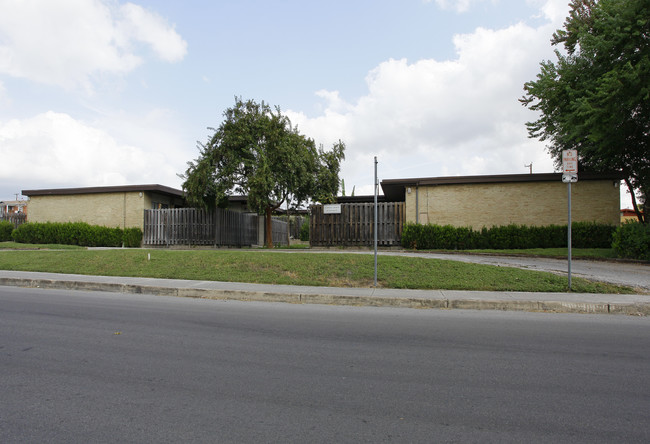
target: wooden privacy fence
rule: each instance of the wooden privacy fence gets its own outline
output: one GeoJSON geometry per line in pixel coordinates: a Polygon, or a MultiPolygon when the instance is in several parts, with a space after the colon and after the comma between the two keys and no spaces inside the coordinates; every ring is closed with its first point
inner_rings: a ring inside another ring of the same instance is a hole
{"type": "Polygon", "coordinates": [[[0,221],[7,221],[13,224],[15,229],[16,228],[27,221],[27,215],[24,213],[14,213],[10,214],[0,214],[0,221]]]}
{"type": "MultiPolygon", "coordinates": [[[[341,214],[324,214],[322,205],[311,206],[310,231],[310,246],[372,246],[374,242],[374,203],[352,203],[348,204],[341,204],[341,214]]],[[[406,205],[402,202],[390,202],[386,203],[378,203],[378,246],[389,246],[400,245],[402,230],[405,218],[404,211],[406,205]]]]}
{"type": "MultiPolygon", "coordinates": [[[[192,208],[178,208],[174,209],[145,210],[144,215],[143,245],[198,245],[231,246],[241,247],[261,244],[263,240],[258,239],[260,217],[256,214],[237,212],[218,208],[213,211],[209,211],[192,208]]],[[[272,229],[274,244],[286,244],[286,223],[274,220],[272,229]]]]}
{"type": "MultiPolygon", "coordinates": [[[[284,221],[274,218],[272,218],[272,239],[274,245],[287,245],[287,237],[288,223],[284,221]]],[[[263,217],[259,218],[263,220],[263,217]]]]}
{"type": "Polygon", "coordinates": [[[290,220],[289,224],[290,230],[290,236],[294,239],[299,239],[300,235],[300,231],[303,224],[307,223],[307,218],[299,215],[292,215],[288,219],[286,215],[276,218],[282,221],[290,220]]]}

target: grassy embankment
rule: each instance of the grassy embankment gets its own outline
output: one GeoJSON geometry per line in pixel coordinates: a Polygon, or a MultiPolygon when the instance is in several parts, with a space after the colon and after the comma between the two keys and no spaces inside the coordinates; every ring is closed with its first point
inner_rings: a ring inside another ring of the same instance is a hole
{"type": "MultiPolygon", "coordinates": [[[[544,257],[565,259],[568,255],[568,248],[538,248],[539,249],[481,250],[465,250],[459,251],[437,250],[441,252],[452,253],[486,254],[495,255],[544,257]]],[[[584,249],[572,248],[572,257],[583,259],[616,259],[617,255],[614,249],[584,249]]]]}
{"type": "MultiPolygon", "coordinates": [[[[372,286],[374,271],[372,255],[346,254],[291,253],[262,250],[146,250],[134,249],[92,250],[80,249],[64,250],[11,251],[3,248],[12,246],[8,243],[0,243],[0,269],[100,275],[242,282],[278,284],[330,286],[367,287],[372,286]]],[[[567,291],[567,278],[549,273],[431,259],[379,255],[379,287],[392,288],[465,290],[556,292],[567,291]]],[[[631,293],[632,289],[573,278],[572,287],[575,292],[603,293],[631,293]]]]}

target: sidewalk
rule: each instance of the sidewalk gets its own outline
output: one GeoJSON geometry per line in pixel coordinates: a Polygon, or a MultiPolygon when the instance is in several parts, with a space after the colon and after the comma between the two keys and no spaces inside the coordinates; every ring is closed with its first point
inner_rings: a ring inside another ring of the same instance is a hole
{"type": "Polygon", "coordinates": [[[493,292],[458,291],[450,290],[415,290],[360,288],[345,288],[275,285],[204,281],[117,277],[9,271],[0,270],[0,285],[21,287],[114,292],[136,294],[147,294],[225,300],[252,301],[386,307],[454,309],[481,309],[573,313],[620,314],[650,316],[650,295],[639,295],[557,293],[493,292]]]}

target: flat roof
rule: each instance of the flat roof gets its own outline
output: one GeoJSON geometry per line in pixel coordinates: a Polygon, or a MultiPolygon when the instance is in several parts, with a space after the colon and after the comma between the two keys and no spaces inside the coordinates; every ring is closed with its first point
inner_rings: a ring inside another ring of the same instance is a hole
{"type": "Polygon", "coordinates": [[[183,191],[169,187],[157,184],[147,184],[143,185],[133,185],[113,186],[91,187],[69,188],[44,189],[28,190],[22,190],[22,194],[26,196],[68,195],[81,194],[117,193],[124,192],[134,192],[147,191],[170,195],[183,198],[184,194],[183,191]]]}
{"type": "MultiPolygon", "coordinates": [[[[374,203],[374,195],[362,195],[358,196],[340,196],[336,197],[337,203],[374,203]]],[[[378,202],[386,202],[385,195],[378,195],[378,202]]]]}
{"type": "MultiPolygon", "coordinates": [[[[381,181],[381,186],[388,201],[405,201],[405,188],[419,186],[436,186],[468,184],[508,183],[535,182],[561,182],[562,177],[562,173],[536,173],[532,174],[487,175],[467,176],[456,176],[402,179],[389,179],[381,181]]],[[[600,173],[584,172],[578,174],[579,180],[620,180],[623,178],[621,174],[616,172],[606,173],[600,173]]]]}

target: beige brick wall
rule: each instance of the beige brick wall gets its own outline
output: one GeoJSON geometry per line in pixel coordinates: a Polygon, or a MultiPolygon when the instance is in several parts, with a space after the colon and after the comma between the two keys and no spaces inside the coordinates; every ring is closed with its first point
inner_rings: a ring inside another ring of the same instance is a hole
{"type": "MultiPolygon", "coordinates": [[[[567,185],[559,182],[537,182],[445,185],[412,187],[412,192],[406,195],[406,222],[416,222],[416,191],[418,195],[417,203],[420,223],[460,226],[469,226],[476,228],[513,224],[542,226],[554,224],[559,225],[566,224],[568,219],[567,202],[567,185]]],[[[572,222],[583,221],[604,223],[618,225],[620,221],[620,198],[619,189],[612,180],[590,180],[572,184],[572,222]]]]}
{"type": "Polygon", "coordinates": [[[94,225],[123,228],[128,227],[143,228],[143,210],[150,207],[146,205],[146,193],[132,192],[119,192],[115,193],[35,196],[30,197],[28,221],[33,222],[84,222],[94,225]]]}

